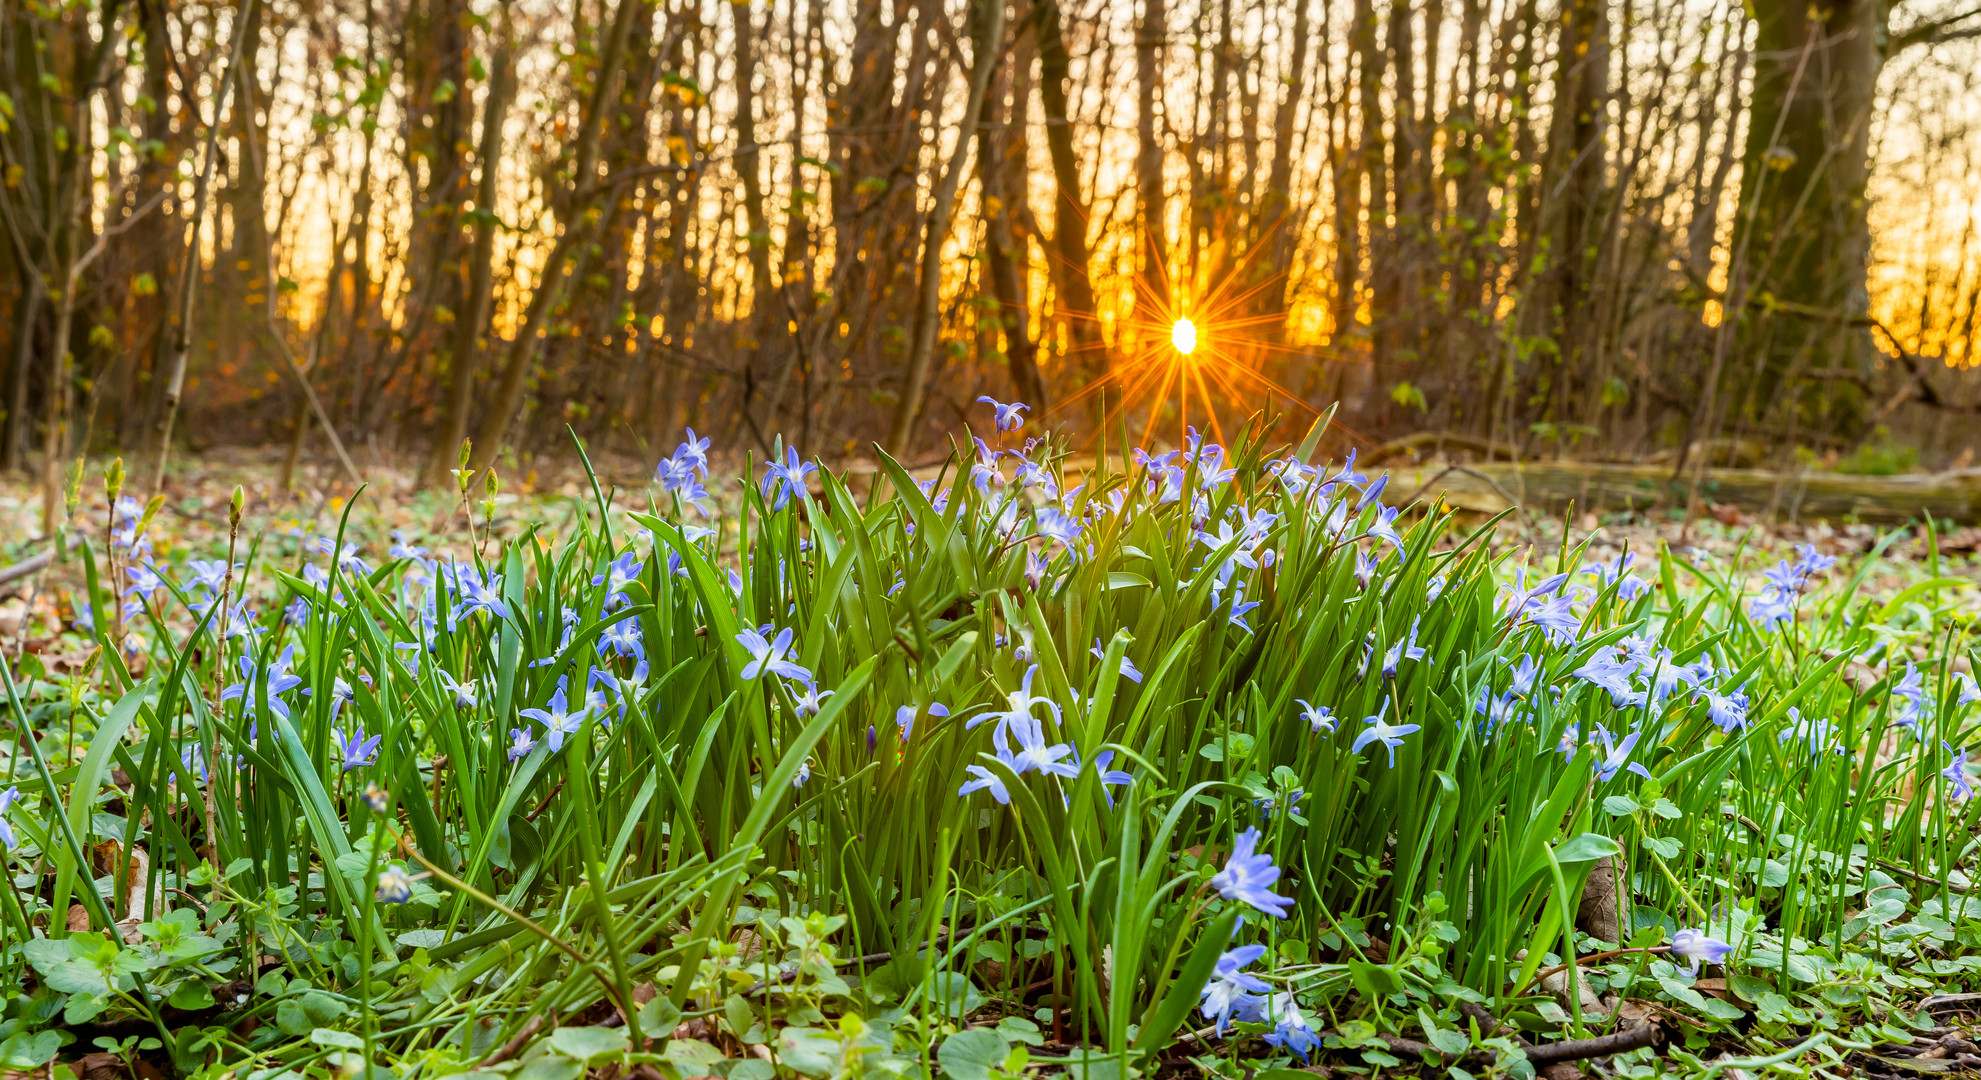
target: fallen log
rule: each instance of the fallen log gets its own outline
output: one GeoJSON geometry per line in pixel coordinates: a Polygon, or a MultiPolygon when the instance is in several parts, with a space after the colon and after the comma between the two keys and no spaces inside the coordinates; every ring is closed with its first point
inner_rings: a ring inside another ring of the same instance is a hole
{"type": "MultiPolygon", "coordinates": [[[[1981,522],[1981,469],[1966,469],[1934,474],[1863,476],[1810,471],[1791,473],[1754,469],[1706,469],[1699,483],[1700,504],[1729,504],[1755,515],[1771,514],[1793,520],[1851,519],[1876,523],[1901,523],[1930,514],[1936,519],[1964,523],[1981,522]]],[[[1554,512],[1573,502],[1578,509],[1590,511],[1682,507],[1687,503],[1691,475],[1674,482],[1669,466],[1565,462],[1483,463],[1437,476],[1439,469],[1425,470],[1423,479],[1434,480],[1426,495],[1444,494],[1456,508],[1494,514],[1516,504],[1531,512],[1554,512]]]]}

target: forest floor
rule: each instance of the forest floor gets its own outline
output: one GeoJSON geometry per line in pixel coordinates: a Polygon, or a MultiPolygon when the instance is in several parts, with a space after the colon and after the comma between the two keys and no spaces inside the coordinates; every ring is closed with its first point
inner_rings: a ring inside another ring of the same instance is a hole
{"type": "MultiPolygon", "coordinates": [[[[260,535],[303,541],[346,529],[350,540],[380,556],[395,538],[429,547],[458,534],[464,499],[422,482],[418,465],[377,461],[366,467],[363,491],[330,456],[300,464],[287,490],[283,490],[281,449],[234,447],[174,460],[164,486],[165,499],[148,534],[164,557],[176,547],[207,553],[226,546],[230,500],[237,484],[245,495],[240,541],[244,548],[260,535]]],[[[1509,515],[1496,527],[1492,545],[1502,551],[1524,547],[1549,553],[1590,539],[1592,554],[1609,560],[1626,551],[1651,554],[1662,544],[1707,563],[1732,560],[1758,571],[1803,543],[1840,558],[1868,554],[1886,537],[1900,531],[1866,588],[1870,595],[1893,594],[1917,576],[1910,566],[1930,557],[1922,530],[1854,522],[1768,520],[1759,508],[1708,503],[1689,524],[1678,507],[1654,512],[1618,510],[1551,516],[1544,507],[1509,515]]],[[[553,468],[501,474],[491,537],[503,539],[526,522],[556,521],[560,504],[591,496],[589,479],[574,455],[564,455],[553,468]]],[[[0,583],[0,635],[17,636],[26,605],[44,622],[74,613],[67,596],[82,585],[82,567],[66,559],[53,573],[0,583]]],[[[27,474],[0,474],[0,573],[41,551],[41,485],[27,474]]],[[[591,462],[604,494],[620,506],[645,502],[652,472],[630,456],[599,455],[591,462]]],[[[1959,525],[1932,538],[1947,572],[1981,581],[1981,526],[1959,525]]],[[[1447,487],[1444,464],[1434,461],[1395,468],[1396,493],[1434,498],[1447,487]]],[[[104,462],[94,462],[86,502],[99,521],[85,533],[102,538],[105,503],[99,479],[104,462]]],[[[717,490],[718,518],[730,521],[739,499],[717,490]]],[[[478,535],[486,525],[479,489],[468,494],[478,535]]],[[[1460,497],[1460,518],[1484,523],[1489,516],[1460,497]]]]}

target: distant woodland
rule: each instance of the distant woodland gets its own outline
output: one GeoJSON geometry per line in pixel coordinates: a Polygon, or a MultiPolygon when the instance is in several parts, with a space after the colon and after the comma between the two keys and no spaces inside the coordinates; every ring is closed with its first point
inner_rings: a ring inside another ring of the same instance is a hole
{"type": "Polygon", "coordinates": [[[293,444],[311,459],[420,461],[438,483],[468,437],[478,465],[529,457],[574,429],[590,442],[652,457],[690,425],[732,450],[937,455],[979,395],[1019,400],[1078,439],[1113,430],[1176,444],[1188,425],[1229,432],[1260,409],[1294,430],[1337,400],[1340,437],[1366,444],[1421,430],[1487,455],[1848,460],[1893,443],[1938,464],[1964,454],[1981,390],[1970,370],[1981,276],[1981,5],[1969,0],[834,0],[725,3],[696,0],[238,0],[0,0],[0,467],[37,470],[53,490],[65,461],[113,450],[145,464],[223,443],[293,444]]]}

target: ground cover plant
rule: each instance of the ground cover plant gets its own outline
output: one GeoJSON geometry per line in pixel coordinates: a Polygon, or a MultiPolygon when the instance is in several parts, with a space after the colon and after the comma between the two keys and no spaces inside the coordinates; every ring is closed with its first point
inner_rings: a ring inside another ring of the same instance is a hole
{"type": "Polygon", "coordinates": [[[345,519],[322,535],[234,531],[221,550],[158,552],[148,537],[158,509],[125,495],[117,466],[71,489],[85,527],[62,538],[82,571],[70,631],[96,647],[70,663],[28,650],[2,664],[10,730],[0,828],[6,863],[0,1067],[234,1075],[726,1076],[919,1075],[998,1080],[1045,1068],[1110,1079],[1165,1071],[1237,1076],[1287,1069],[1518,1076],[1587,1059],[1614,1073],[1869,1073],[1976,1052],[1948,1022],[1981,965],[1981,903],[1969,898],[1975,705],[1962,577],[1940,563],[1930,522],[1905,579],[1866,593],[1896,532],[1845,565],[1813,545],[1770,561],[1663,546],[1593,558],[1587,545],[1507,548],[1496,531],[1343,463],[1312,464],[1321,428],[1295,448],[1200,442],[1069,475],[1064,447],[1026,434],[1022,407],[995,405],[987,427],[932,478],[893,465],[854,483],[787,452],[723,479],[692,431],[643,491],[591,489],[536,523],[491,536],[498,481],[462,468],[460,513],[430,536],[361,543],[345,519]]]}

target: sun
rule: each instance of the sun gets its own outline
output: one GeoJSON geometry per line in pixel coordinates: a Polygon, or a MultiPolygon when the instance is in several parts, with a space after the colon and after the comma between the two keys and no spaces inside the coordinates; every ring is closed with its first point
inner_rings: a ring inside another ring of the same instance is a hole
{"type": "Polygon", "coordinates": [[[1187,357],[1196,350],[1198,336],[1195,324],[1189,318],[1185,317],[1176,320],[1171,329],[1171,341],[1177,352],[1187,357]]]}

